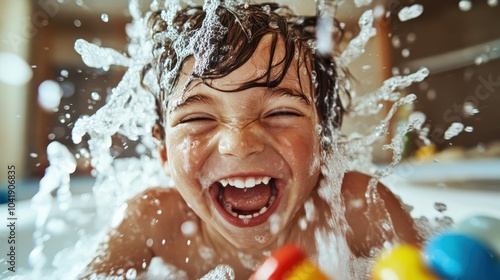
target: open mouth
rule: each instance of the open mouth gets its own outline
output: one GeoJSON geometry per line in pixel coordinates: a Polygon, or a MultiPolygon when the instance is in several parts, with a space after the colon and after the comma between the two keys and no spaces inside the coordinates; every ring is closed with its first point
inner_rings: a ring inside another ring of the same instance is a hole
{"type": "Polygon", "coordinates": [[[233,178],[223,179],[213,184],[212,196],[217,202],[216,207],[225,219],[235,226],[244,227],[255,226],[264,223],[274,211],[278,205],[279,191],[276,185],[276,179],[266,176],[258,177],[233,178]]]}

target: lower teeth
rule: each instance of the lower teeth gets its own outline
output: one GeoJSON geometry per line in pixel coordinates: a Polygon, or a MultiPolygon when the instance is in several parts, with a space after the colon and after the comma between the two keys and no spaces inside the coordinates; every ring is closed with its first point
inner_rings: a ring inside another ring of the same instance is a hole
{"type": "MultiPolygon", "coordinates": [[[[272,205],[276,198],[276,194],[271,194],[271,196],[267,205],[267,206],[262,207],[259,211],[252,214],[242,215],[243,214],[238,214],[232,210],[230,205],[226,203],[221,203],[226,211],[234,217],[236,217],[243,220],[245,219],[249,219],[260,216],[261,215],[267,212],[267,211],[271,205],[272,205]]],[[[222,201],[222,197],[218,197],[221,199],[222,201]]]]}

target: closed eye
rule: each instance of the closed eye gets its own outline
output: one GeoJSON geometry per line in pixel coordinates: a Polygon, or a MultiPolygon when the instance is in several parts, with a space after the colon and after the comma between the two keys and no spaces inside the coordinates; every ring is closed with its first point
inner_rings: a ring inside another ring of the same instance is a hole
{"type": "Polygon", "coordinates": [[[187,117],[179,121],[180,124],[192,123],[199,122],[213,121],[214,119],[210,117],[204,116],[195,116],[191,117],[187,117]]]}
{"type": "Polygon", "coordinates": [[[281,110],[283,111],[276,111],[272,112],[265,117],[273,117],[290,116],[304,116],[300,113],[295,111],[281,110]]]}

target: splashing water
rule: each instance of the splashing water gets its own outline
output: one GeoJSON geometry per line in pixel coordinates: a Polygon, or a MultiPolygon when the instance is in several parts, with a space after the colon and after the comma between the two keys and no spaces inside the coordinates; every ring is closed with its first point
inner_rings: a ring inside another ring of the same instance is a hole
{"type": "Polygon", "coordinates": [[[356,6],[357,7],[361,7],[370,5],[372,2],[372,0],[354,0],[354,2],[356,6]]]}
{"type": "Polygon", "coordinates": [[[334,48],[332,39],[334,31],[334,17],[337,7],[339,1],[330,0],[320,0],[317,4],[318,23],[316,32],[317,38],[316,45],[318,52],[325,56],[330,56],[334,48]]]}
{"type": "Polygon", "coordinates": [[[35,247],[31,252],[29,256],[29,263],[34,269],[35,273],[40,272],[46,264],[46,257],[43,252],[47,230],[46,226],[48,218],[53,206],[53,196],[57,197],[57,206],[63,211],[68,209],[71,203],[70,180],[70,176],[76,169],[76,161],[71,152],[63,145],[58,142],[51,142],[47,148],[47,155],[50,165],[45,172],[45,176],[41,179],[38,193],[32,198],[32,207],[37,210],[37,215],[35,223],[35,230],[34,235],[35,247]]]}
{"type": "Polygon", "coordinates": [[[402,8],[398,14],[398,18],[403,22],[406,21],[419,17],[423,12],[423,6],[420,4],[414,4],[411,6],[402,8]]]}
{"type": "MultiPolygon", "coordinates": [[[[151,129],[156,121],[154,93],[160,94],[160,86],[154,78],[154,73],[148,72],[144,80],[150,92],[141,85],[140,72],[158,53],[151,53],[152,44],[148,37],[147,19],[150,13],[142,14],[139,9],[138,0],[131,0],[128,7],[133,20],[127,27],[126,31],[130,41],[126,55],[109,48],[103,48],[79,38],[75,43],[75,49],[88,66],[107,70],[112,66],[121,66],[129,68],[120,82],[112,91],[109,101],[93,115],[81,117],[75,124],[72,134],[73,142],[80,143],[87,134],[91,163],[95,170],[96,180],[94,191],[97,208],[103,224],[109,221],[111,213],[133,195],[141,191],[137,186],[171,185],[163,176],[156,149],[157,142],[151,135],[151,129]],[[139,158],[115,159],[110,151],[112,146],[112,136],[118,134],[134,141],[140,141],[146,155],[139,158]]],[[[344,217],[345,210],[340,191],[344,172],[357,169],[372,170],[371,150],[374,142],[388,134],[389,123],[401,106],[413,103],[417,97],[412,94],[403,96],[398,91],[424,79],[430,72],[423,68],[407,76],[395,76],[386,80],[380,88],[359,99],[353,99],[352,115],[369,117],[380,112],[384,103],[389,102],[393,104],[385,117],[372,130],[363,133],[357,132],[343,136],[335,128],[327,140],[332,147],[333,153],[323,152],[321,170],[325,176],[320,183],[319,195],[331,204],[333,214],[328,221],[331,231],[317,230],[315,234],[318,251],[317,262],[323,270],[338,279],[366,279],[370,260],[357,260],[351,254],[344,234],[349,230],[344,217]]],[[[194,73],[200,73],[205,70],[214,51],[213,40],[220,40],[227,30],[222,27],[215,12],[218,1],[206,1],[203,9],[208,13],[199,32],[182,35],[169,24],[169,28],[158,36],[175,42],[173,47],[179,56],[179,62],[192,55],[196,58],[194,73]]],[[[50,165],[40,184],[40,191],[34,199],[40,214],[37,220],[37,228],[43,228],[51,207],[42,203],[55,189],[61,208],[72,198],[69,192],[69,176],[76,166],[70,152],[64,149],[61,144],[54,142],[50,146],[50,165]]],[[[384,219],[379,226],[389,240],[394,234],[391,220],[388,213],[383,210],[376,187],[378,180],[390,174],[391,168],[401,161],[403,148],[403,137],[408,131],[422,129],[423,118],[415,118],[397,128],[391,142],[382,148],[393,151],[392,163],[377,171],[367,190],[368,210],[377,212],[384,219]]],[[[364,53],[366,44],[375,34],[373,11],[367,10],[359,19],[360,32],[335,61],[340,68],[346,67],[364,53]]],[[[339,1],[318,1],[319,18],[318,29],[333,34],[333,17],[339,1]]],[[[172,23],[175,14],[183,7],[178,0],[166,1],[152,1],[151,10],[164,9],[160,17],[167,23],[172,23]]],[[[101,233],[91,238],[84,238],[71,249],[60,254],[55,267],[64,267],[64,256],[76,259],[75,254],[87,244],[92,250],[96,248],[101,233]]],[[[158,268],[164,268],[163,275],[178,276],[170,279],[187,279],[186,275],[159,260],[152,262],[148,275],[158,272],[158,268]]],[[[201,279],[234,279],[234,270],[226,265],[219,265],[201,279]]],[[[402,22],[419,16],[423,11],[422,5],[415,4],[402,10],[399,15],[402,22]]],[[[332,55],[333,44],[330,36],[318,36],[317,49],[323,55],[332,55]],[[319,38],[328,38],[325,42],[319,38]]],[[[170,72],[163,73],[162,88],[171,89],[173,76],[180,66],[178,61],[170,72]]],[[[43,265],[43,242],[38,242],[32,253],[33,263],[43,265]]],[[[304,223],[311,221],[318,211],[313,204],[308,202],[305,206],[307,216],[304,223]]],[[[339,71],[339,87],[349,87],[345,72],[339,71]]],[[[355,0],[357,7],[369,5],[371,0],[355,0]]],[[[225,0],[225,6],[234,6],[245,2],[225,0]]],[[[183,230],[189,233],[196,230],[191,224],[185,224],[183,230]]],[[[128,276],[141,279],[137,272],[127,271],[128,276]]],[[[256,264],[240,254],[249,267],[256,264]]],[[[277,225],[281,222],[280,217],[272,217],[277,225]]],[[[92,98],[101,98],[93,93],[92,98]]],[[[107,15],[102,20],[107,22],[107,15]]],[[[79,258],[81,263],[86,259],[79,258]]]]}
{"type": "Polygon", "coordinates": [[[464,130],[464,125],[461,123],[457,122],[453,122],[448,128],[445,132],[444,137],[445,140],[449,140],[458,135],[464,130]]]}
{"type": "Polygon", "coordinates": [[[346,49],[342,53],[338,60],[339,66],[347,66],[354,60],[360,56],[364,51],[365,46],[369,39],[376,35],[376,30],[373,26],[374,19],[372,10],[367,10],[369,11],[364,12],[360,18],[358,23],[361,29],[357,37],[351,40],[346,49]]]}

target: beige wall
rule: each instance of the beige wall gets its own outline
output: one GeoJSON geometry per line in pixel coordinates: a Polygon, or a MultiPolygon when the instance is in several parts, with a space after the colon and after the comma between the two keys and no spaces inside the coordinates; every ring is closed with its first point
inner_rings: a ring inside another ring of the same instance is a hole
{"type": "MultiPolygon", "coordinates": [[[[1,186],[5,182],[7,175],[7,165],[16,165],[16,178],[23,177],[24,161],[26,155],[25,146],[25,125],[28,119],[26,106],[28,93],[28,85],[10,85],[0,81],[0,166],[1,170],[0,174],[1,186]]],[[[30,9],[28,1],[8,0],[2,0],[0,7],[0,53],[6,52],[15,54],[23,58],[28,61],[30,31],[29,27],[24,19],[29,16],[30,9]]]]}

